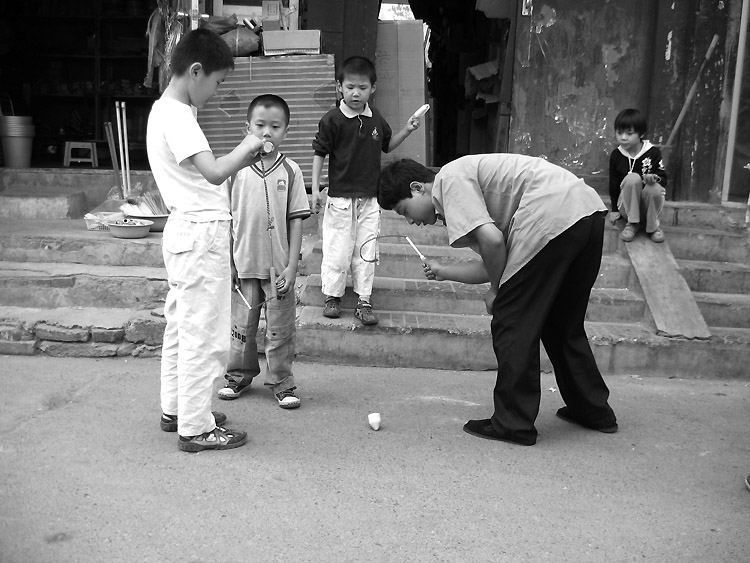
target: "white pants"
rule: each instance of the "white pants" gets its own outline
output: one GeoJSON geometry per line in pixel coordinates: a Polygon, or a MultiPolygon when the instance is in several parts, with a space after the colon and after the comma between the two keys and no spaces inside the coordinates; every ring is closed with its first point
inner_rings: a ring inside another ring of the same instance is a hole
{"type": "Polygon", "coordinates": [[[376,198],[355,198],[327,197],[322,229],[323,251],[321,270],[322,292],[326,296],[340,297],[344,295],[348,270],[351,269],[353,288],[360,298],[369,299],[371,295],[374,277],[375,261],[377,254],[377,240],[371,240],[362,248],[363,243],[379,234],[380,224],[380,209],[376,198]]]}
{"type": "Polygon", "coordinates": [[[162,348],[161,375],[161,406],[163,413],[178,416],[178,433],[182,436],[192,436],[213,430],[216,426],[211,410],[214,381],[224,375],[230,348],[230,308],[231,292],[230,245],[230,221],[216,221],[200,223],[170,218],[163,232],[163,256],[168,275],[169,289],[165,304],[166,325],[162,348]]]}

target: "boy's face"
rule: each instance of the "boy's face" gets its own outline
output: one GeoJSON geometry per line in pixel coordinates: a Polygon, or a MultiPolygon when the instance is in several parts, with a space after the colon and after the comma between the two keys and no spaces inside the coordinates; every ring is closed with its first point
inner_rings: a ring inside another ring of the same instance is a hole
{"type": "Polygon", "coordinates": [[[641,136],[633,128],[616,130],[616,136],[617,142],[624,150],[628,151],[639,148],[641,141],[641,136]]]}
{"type": "Polygon", "coordinates": [[[433,225],[437,220],[437,215],[432,200],[431,193],[421,184],[417,182],[413,182],[411,187],[412,191],[412,197],[403,199],[396,204],[393,209],[398,214],[406,218],[410,224],[423,225],[433,225]]]}
{"type": "Polygon", "coordinates": [[[376,86],[370,82],[369,76],[363,75],[352,74],[344,76],[342,81],[339,85],[344,101],[348,107],[355,111],[362,112],[370,97],[376,91],[376,86]]]}
{"type": "Polygon", "coordinates": [[[197,108],[203,108],[208,101],[216,94],[220,85],[226,78],[230,69],[224,69],[215,71],[207,75],[200,64],[196,63],[190,69],[191,80],[188,92],[189,92],[190,103],[197,108]]]}
{"type": "Polygon", "coordinates": [[[246,123],[246,132],[255,136],[265,141],[270,141],[277,149],[285,137],[288,130],[288,126],[285,113],[282,108],[275,106],[266,107],[266,106],[259,105],[254,108],[250,117],[250,121],[246,123]]]}

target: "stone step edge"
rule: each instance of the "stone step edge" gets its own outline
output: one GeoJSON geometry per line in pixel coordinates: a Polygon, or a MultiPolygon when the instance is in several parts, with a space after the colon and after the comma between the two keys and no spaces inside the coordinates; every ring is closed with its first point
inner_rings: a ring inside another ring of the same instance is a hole
{"type": "Polygon", "coordinates": [[[149,280],[167,280],[167,273],[165,267],[126,265],[108,265],[65,262],[24,262],[0,261],[0,277],[9,278],[24,278],[41,276],[56,277],[85,276],[108,278],[143,278],[149,280]]]}
{"type": "MultiPolygon", "coordinates": [[[[459,300],[471,300],[482,301],[489,284],[479,284],[475,285],[449,281],[434,281],[423,279],[398,278],[383,276],[376,276],[373,281],[373,290],[415,292],[433,295],[437,297],[454,296],[459,300]]],[[[594,287],[591,294],[601,297],[610,296],[614,299],[637,301],[643,301],[642,297],[633,288],[619,287],[594,287]]],[[[306,276],[303,294],[307,291],[318,291],[321,303],[324,295],[319,291],[322,285],[320,273],[313,273],[306,276]]],[[[347,302],[355,298],[350,276],[347,276],[347,284],[343,300],[347,302]]],[[[302,297],[303,304],[315,305],[318,303],[306,303],[302,297]]],[[[373,301],[374,306],[378,305],[373,301]]]]}

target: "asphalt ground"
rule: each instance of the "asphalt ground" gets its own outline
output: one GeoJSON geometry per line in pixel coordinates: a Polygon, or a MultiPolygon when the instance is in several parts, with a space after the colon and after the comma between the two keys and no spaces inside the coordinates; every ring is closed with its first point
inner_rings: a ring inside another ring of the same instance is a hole
{"type": "Polygon", "coordinates": [[[227,426],[249,431],[249,444],[237,450],[191,454],[177,451],[177,435],[159,431],[158,359],[90,359],[7,356],[0,358],[0,559],[1,563],[130,562],[456,562],[742,562],[750,560],[750,493],[743,484],[750,470],[750,382],[616,375],[607,378],[621,431],[611,436],[566,423],[554,415],[562,404],[553,375],[543,374],[538,445],[525,447],[475,438],[461,431],[465,420],[490,416],[494,373],[296,364],[302,407],[285,412],[262,385],[234,401],[214,401],[214,408],[228,414],[227,426]],[[383,426],[376,433],[366,424],[369,412],[381,412],[383,426]]]}

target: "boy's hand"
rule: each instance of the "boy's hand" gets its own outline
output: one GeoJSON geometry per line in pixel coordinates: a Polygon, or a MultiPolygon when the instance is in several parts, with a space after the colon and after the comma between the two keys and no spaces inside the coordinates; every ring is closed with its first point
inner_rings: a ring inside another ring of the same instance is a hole
{"type": "Polygon", "coordinates": [[[277,291],[279,298],[285,297],[295,286],[296,278],[296,270],[288,266],[279,276],[276,281],[277,291]]]}
{"type": "Polygon", "coordinates": [[[312,190],[311,201],[312,213],[318,214],[325,205],[326,194],[316,190],[312,190]]]}
{"type": "Polygon", "coordinates": [[[406,127],[407,131],[412,132],[417,129],[421,126],[421,119],[417,117],[411,116],[408,121],[406,127]]]}
{"type": "Polygon", "coordinates": [[[261,149],[263,145],[263,141],[259,138],[252,134],[247,134],[239,144],[248,150],[252,156],[256,156],[261,149]]]}
{"type": "Polygon", "coordinates": [[[487,314],[493,314],[493,304],[495,299],[497,295],[497,291],[491,287],[487,292],[484,297],[485,306],[487,314]]]}
{"type": "Polygon", "coordinates": [[[620,213],[616,211],[615,211],[608,213],[607,219],[608,219],[610,223],[614,225],[621,217],[620,213]]]}
{"type": "Polygon", "coordinates": [[[428,280],[443,281],[446,279],[442,273],[443,267],[440,263],[432,261],[434,262],[423,262],[422,265],[425,276],[428,280]]]}
{"type": "Polygon", "coordinates": [[[655,174],[644,174],[643,179],[645,184],[650,185],[654,184],[659,182],[660,180],[659,176],[655,174]]]}

